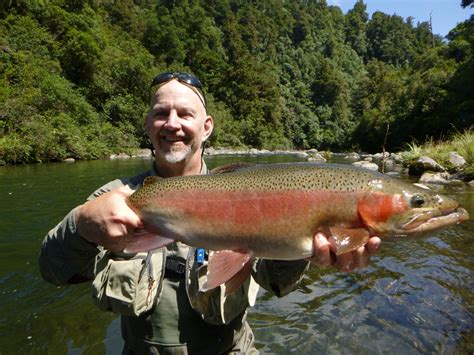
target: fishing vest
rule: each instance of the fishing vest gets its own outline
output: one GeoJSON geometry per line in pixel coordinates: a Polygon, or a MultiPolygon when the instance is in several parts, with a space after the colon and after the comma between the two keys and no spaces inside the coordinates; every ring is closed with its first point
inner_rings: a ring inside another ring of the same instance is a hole
{"type": "Polygon", "coordinates": [[[245,311],[247,307],[254,305],[259,287],[252,277],[248,278],[238,290],[229,295],[225,296],[225,284],[205,292],[198,291],[206,281],[207,265],[205,261],[197,261],[197,248],[189,247],[188,255],[185,261],[174,256],[166,257],[166,248],[162,248],[145,253],[129,254],[104,251],[97,256],[95,278],[92,285],[94,302],[101,309],[127,316],[139,316],[153,309],[160,300],[163,281],[166,276],[177,279],[182,277],[185,281],[186,294],[193,309],[198,313],[205,322],[215,325],[227,324],[245,311]]]}

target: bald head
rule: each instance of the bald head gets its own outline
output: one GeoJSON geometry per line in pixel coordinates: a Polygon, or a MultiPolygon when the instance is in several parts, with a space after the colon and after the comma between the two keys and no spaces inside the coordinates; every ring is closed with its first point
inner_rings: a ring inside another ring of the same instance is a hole
{"type": "Polygon", "coordinates": [[[174,79],[158,87],[151,100],[150,105],[152,110],[155,104],[161,100],[165,101],[172,97],[195,107],[196,109],[201,108],[204,110],[204,114],[206,114],[206,108],[204,104],[204,99],[201,93],[197,89],[190,85],[181,82],[175,79],[174,79]]]}
{"type": "MultiPolygon", "coordinates": [[[[192,86],[184,84],[177,80],[171,80],[158,88],[151,101],[150,110],[146,119],[146,129],[155,149],[155,156],[157,167],[175,170],[179,169],[190,170],[195,174],[199,174],[201,163],[201,155],[203,142],[208,139],[213,129],[213,118],[207,114],[201,98],[192,86]]],[[[184,174],[181,170],[180,175],[184,174]]]]}

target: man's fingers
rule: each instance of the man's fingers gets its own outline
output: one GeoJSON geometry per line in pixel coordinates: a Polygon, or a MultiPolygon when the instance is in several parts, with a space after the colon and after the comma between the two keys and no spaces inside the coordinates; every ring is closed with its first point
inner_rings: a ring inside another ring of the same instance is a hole
{"type": "Polygon", "coordinates": [[[342,271],[351,271],[356,265],[355,266],[355,261],[353,258],[352,252],[342,254],[338,255],[335,263],[334,266],[338,269],[342,271]]]}
{"type": "Polygon", "coordinates": [[[126,198],[135,192],[127,185],[119,187],[111,192],[117,192],[123,199],[125,203],[121,211],[120,215],[117,216],[116,222],[123,224],[127,227],[128,234],[132,234],[130,233],[136,228],[142,225],[141,221],[139,217],[129,206],[126,202],[126,198]]]}
{"type": "Polygon", "coordinates": [[[379,237],[371,237],[366,245],[360,247],[353,251],[335,256],[335,248],[323,233],[317,233],[314,237],[314,255],[308,260],[320,266],[333,266],[342,271],[348,272],[358,268],[367,268],[370,262],[370,257],[376,253],[380,246],[381,241],[379,237]]]}
{"type": "Polygon", "coordinates": [[[376,237],[371,237],[365,246],[369,255],[371,256],[375,254],[378,250],[380,246],[381,242],[381,240],[380,238],[375,236],[376,237]]]}
{"type": "Polygon", "coordinates": [[[355,263],[354,267],[359,268],[367,268],[370,262],[370,255],[364,245],[363,247],[362,247],[360,247],[354,251],[353,252],[353,256],[355,263]]]}
{"type": "Polygon", "coordinates": [[[130,209],[130,210],[121,217],[121,222],[126,226],[128,234],[130,234],[137,228],[143,225],[140,219],[135,213],[134,211],[130,209]]]}
{"type": "Polygon", "coordinates": [[[88,241],[101,245],[105,248],[115,251],[122,250],[126,245],[126,237],[133,234],[136,228],[140,227],[142,224],[138,215],[131,209],[126,200],[133,192],[129,186],[125,185],[103,194],[95,199],[87,202],[76,210],[76,224],[80,235],[88,241]]]}
{"type": "Polygon", "coordinates": [[[331,263],[330,244],[325,236],[321,233],[317,233],[314,238],[314,248],[315,252],[312,260],[316,263],[321,266],[329,266],[333,263],[331,263]]]}

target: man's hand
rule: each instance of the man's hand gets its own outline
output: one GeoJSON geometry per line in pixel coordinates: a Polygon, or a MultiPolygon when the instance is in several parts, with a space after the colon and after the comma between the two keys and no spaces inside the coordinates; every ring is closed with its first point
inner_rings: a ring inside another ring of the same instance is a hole
{"type": "Polygon", "coordinates": [[[376,253],[380,245],[381,241],[379,237],[371,237],[365,245],[353,251],[336,256],[334,248],[323,233],[317,233],[314,238],[314,249],[315,251],[313,257],[309,258],[312,263],[319,266],[333,266],[342,271],[351,271],[358,268],[364,268],[368,266],[370,261],[370,257],[376,253]]]}
{"type": "Polygon", "coordinates": [[[141,222],[138,216],[129,207],[126,202],[126,198],[134,192],[129,186],[125,185],[102,195],[93,200],[87,202],[81,206],[76,211],[76,224],[79,234],[85,239],[93,243],[101,245],[105,248],[114,251],[122,251],[126,245],[126,237],[133,233],[134,229],[140,226],[141,222]]]}

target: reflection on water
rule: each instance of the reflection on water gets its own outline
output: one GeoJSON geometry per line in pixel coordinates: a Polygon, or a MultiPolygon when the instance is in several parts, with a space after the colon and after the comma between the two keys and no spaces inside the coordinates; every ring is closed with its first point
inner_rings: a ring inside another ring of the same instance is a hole
{"type": "MultiPolygon", "coordinates": [[[[410,239],[385,241],[380,251],[366,270],[348,274],[311,268],[298,290],[280,299],[262,291],[256,305],[250,312],[249,319],[255,331],[258,347],[265,353],[390,353],[419,353],[470,354],[474,352],[473,265],[474,246],[472,240],[474,225],[473,220],[419,240],[410,239]]],[[[89,284],[70,287],[55,287],[44,282],[38,273],[37,257],[43,236],[69,209],[83,201],[95,188],[116,177],[131,176],[149,168],[150,161],[109,161],[81,162],[74,164],[50,164],[0,168],[0,244],[2,252],[0,262],[0,300],[3,311],[0,316],[0,354],[37,353],[78,354],[82,353],[113,354],[119,353],[121,348],[120,325],[118,316],[96,310],[91,300],[89,284]]],[[[206,159],[210,168],[234,161],[288,161],[296,159],[290,156],[272,157],[214,157],[206,159]]],[[[448,191],[474,216],[474,188],[448,191]]]]}

